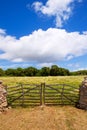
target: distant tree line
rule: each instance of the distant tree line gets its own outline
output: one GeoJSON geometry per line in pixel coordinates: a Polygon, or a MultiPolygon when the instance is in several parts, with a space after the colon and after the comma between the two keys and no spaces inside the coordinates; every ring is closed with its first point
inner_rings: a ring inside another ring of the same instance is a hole
{"type": "Polygon", "coordinates": [[[72,72],[71,71],[71,75],[75,75],[73,76],[78,75],[87,75],[87,70],[81,70],[72,72]]]}
{"type": "Polygon", "coordinates": [[[58,65],[53,65],[50,67],[43,67],[40,69],[38,69],[34,67],[20,68],[20,67],[15,69],[11,68],[6,69],[8,70],[2,70],[4,69],[0,68],[0,76],[62,76],[77,75],[87,75],[87,70],[83,70],[74,72],[71,72],[67,69],[56,66],[58,65]]]}

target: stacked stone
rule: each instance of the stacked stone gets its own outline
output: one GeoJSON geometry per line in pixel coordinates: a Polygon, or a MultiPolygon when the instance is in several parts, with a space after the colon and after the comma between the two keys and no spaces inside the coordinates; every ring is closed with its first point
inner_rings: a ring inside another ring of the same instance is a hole
{"type": "Polygon", "coordinates": [[[7,106],[7,101],[6,97],[7,93],[2,83],[2,81],[0,81],[0,112],[4,111],[7,106]]]}
{"type": "Polygon", "coordinates": [[[81,86],[80,89],[80,95],[79,104],[79,108],[87,110],[87,77],[84,77],[84,81],[83,81],[81,86]]]}

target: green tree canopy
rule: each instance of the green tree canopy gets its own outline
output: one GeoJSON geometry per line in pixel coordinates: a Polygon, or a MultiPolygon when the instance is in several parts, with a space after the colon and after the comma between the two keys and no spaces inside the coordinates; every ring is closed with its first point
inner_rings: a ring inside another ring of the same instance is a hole
{"type": "Polygon", "coordinates": [[[1,68],[0,69],[0,76],[4,76],[5,74],[4,70],[1,68]]]}
{"type": "Polygon", "coordinates": [[[40,72],[41,76],[49,76],[50,74],[50,68],[48,67],[45,67],[41,68],[40,72]]]}

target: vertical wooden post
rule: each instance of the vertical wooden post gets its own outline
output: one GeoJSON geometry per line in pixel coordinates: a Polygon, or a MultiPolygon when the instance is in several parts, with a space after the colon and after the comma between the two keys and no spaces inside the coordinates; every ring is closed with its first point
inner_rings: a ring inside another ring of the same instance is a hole
{"type": "Polygon", "coordinates": [[[42,84],[41,82],[41,86],[40,97],[40,105],[42,105],[42,84]]]}
{"type": "Polygon", "coordinates": [[[22,92],[22,106],[24,106],[24,91],[23,84],[21,84],[22,92]]]}
{"type": "Polygon", "coordinates": [[[43,83],[43,105],[45,105],[45,83],[43,83]]]}
{"type": "Polygon", "coordinates": [[[40,105],[44,105],[45,103],[45,83],[41,83],[41,87],[40,100],[40,105]]]}
{"type": "Polygon", "coordinates": [[[64,96],[64,83],[63,85],[61,95],[62,105],[64,105],[63,94],[64,96]]]}

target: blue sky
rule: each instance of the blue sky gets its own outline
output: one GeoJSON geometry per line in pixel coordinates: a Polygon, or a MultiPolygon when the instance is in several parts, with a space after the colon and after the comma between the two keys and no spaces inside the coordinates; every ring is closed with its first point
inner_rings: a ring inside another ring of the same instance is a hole
{"type": "Polygon", "coordinates": [[[33,66],[38,68],[46,66],[51,66],[55,64],[61,67],[67,68],[71,71],[82,69],[87,69],[87,61],[86,63],[87,55],[87,0],[36,0],[38,1],[32,0],[0,0],[0,67],[4,69],[10,68],[25,67],[33,66]]]}

